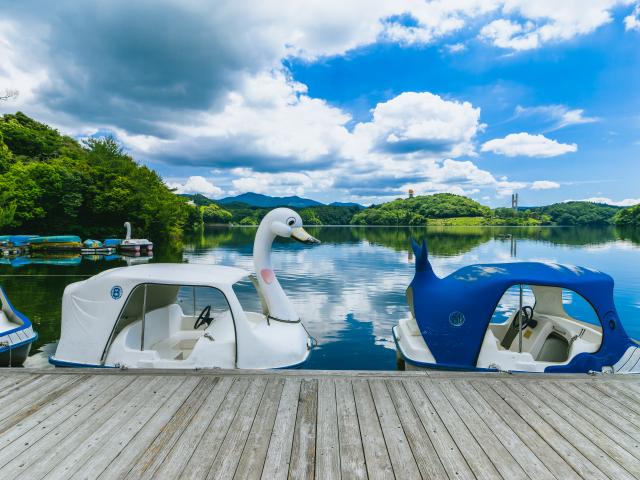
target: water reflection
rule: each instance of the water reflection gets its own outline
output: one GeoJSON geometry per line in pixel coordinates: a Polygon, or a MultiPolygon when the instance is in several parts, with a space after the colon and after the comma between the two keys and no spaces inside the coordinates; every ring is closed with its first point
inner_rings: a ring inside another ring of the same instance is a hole
{"type": "MultiPolygon", "coordinates": [[[[395,369],[395,355],[390,328],[408,314],[404,292],[413,276],[413,260],[408,238],[427,239],[435,272],[443,276],[467,264],[527,260],[550,261],[588,266],[602,270],[612,275],[616,281],[615,300],[624,324],[631,336],[640,337],[640,285],[636,266],[640,264],[640,237],[639,232],[612,228],[533,228],[466,227],[405,228],[387,227],[309,227],[309,232],[324,242],[318,246],[304,246],[292,241],[276,241],[272,259],[278,278],[319,345],[308,364],[312,368],[395,369]]],[[[0,264],[0,282],[18,308],[31,317],[41,336],[34,356],[29,362],[45,361],[59,335],[60,302],[65,285],[108,268],[128,265],[124,259],[82,259],[73,263],[29,263],[15,268],[11,262],[0,264]]],[[[201,229],[186,238],[182,249],[158,249],[152,262],[182,262],[232,265],[252,271],[252,249],[255,227],[201,229]]],[[[248,286],[238,290],[241,302],[250,301],[259,309],[255,292],[248,286]]],[[[507,308],[510,299],[501,308],[507,308]]]]}

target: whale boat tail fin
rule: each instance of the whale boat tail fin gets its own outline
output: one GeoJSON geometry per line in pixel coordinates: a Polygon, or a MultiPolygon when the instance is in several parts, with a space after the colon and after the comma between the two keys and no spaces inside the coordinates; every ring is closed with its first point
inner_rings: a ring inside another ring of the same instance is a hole
{"type": "Polygon", "coordinates": [[[411,239],[411,246],[415,256],[415,265],[416,275],[422,273],[426,274],[435,278],[436,276],[434,272],[431,264],[428,257],[428,250],[426,240],[423,239],[421,244],[417,242],[413,239],[411,239]]]}

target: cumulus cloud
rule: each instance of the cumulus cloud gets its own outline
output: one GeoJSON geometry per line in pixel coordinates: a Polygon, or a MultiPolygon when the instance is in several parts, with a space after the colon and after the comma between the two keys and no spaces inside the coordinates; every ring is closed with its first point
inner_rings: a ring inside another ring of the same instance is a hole
{"type": "Polygon", "coordinates": [[[517,105],[515,111],[515,115],[519,117],[538,116],[543,117],[553,123],[547,131],[554,131],[568,126],[582,124],[597,122],[599,119],[596,117],[585,116],[584,109],[572,109],[565,105],[544,105],[533,107],[524,107],[517,105]]]}
{"type": "Polygon", "coordinates": [[[531,185],[531,189],[534,190],[542,190],[555,189],[560,188],[560,184],[556,182],[550,181],[542,180],[540,181],[534,181],[531,185]]]}
{"type": "Polygon", "coordinates": [[[355,155],[358,149],[377,150],[382,152],[403,154],[418,153],[455,157],[473,153],[472,139],[483,126],[479,121],[481,109],[473,107],[470,103],[444,99],[428,92],[405,92],[386,102],[380,103],[372,110],[372,121],[357,124],[354,129],[350,153],[355,155]]]}
{"type": "MultiPolygon", "coordinates": [[[[582,199],[578,201],[584,201],[588,202],[605,204],[624,207],[634,206],[635,205],[640,204],[640,198],[629,198],[617,201],[610,198],[604,197],[591,197],[589,198],[582,199]]],[[[571,199],[566,201],[572,201],[571,199]]]]}
{"type": "Polygon", "coordinates": [[[575,143],[571,144],[564,144],[548,138],[540,134],[536,135],[532,135],[528,133],[523,132],[515,134],[510,134],[503,138],[499,139],[494,139],[484,143],[480,150],[484,152],[490,152],[511,157],[519,156],[538,157],[552,157],[568,153],[577,151],[577,146],[575,143]]]}
{"type": "Polygon", "coordinates": [[[220,196],[223,192],[223,190],[213,184],[213,183],[202,176],[190,176],[184,183],[176,182],[166,182],[169,188],[175,189],[176,193],[183,194],[201,194],[210,197],[220,196]]]}
{"type": "Polygon", "coordinates": [[[258,172],[245,168],[238,168],[231,171],[232,174],[237,177],[232,182],[234,190],[229,193],[234,194],[251,191],[275,196],[288,195],[301,195],[305,194],[305,190],[313,186],[314,188],[321,189],[325,186],[329,186],[332,182],[323,175],[311,172],[307,173],[297,172],[266,173],[258,172]]]}
{"type": "Polygon", "coordinates": [[[611,11],[617,6],[630,4],[633,0],[597,0],[586,2],[582,0],[566,0],[559,2],[552,0],[503,0],[502,5],[502,13],[511,19],[501,18],[493,21],[482,28],[479,37],[501,48],[516,50],[528,50],[536,48],[547,42],[569,40],[577,36],[591,33],[601,26],[612,21],[611,11]]]}
{"type": "Polygon", "coordinates": [[[626,16],[624,19],[625,30],[640,30],[640,4],[637,4],[630,15],[626,16]]]}

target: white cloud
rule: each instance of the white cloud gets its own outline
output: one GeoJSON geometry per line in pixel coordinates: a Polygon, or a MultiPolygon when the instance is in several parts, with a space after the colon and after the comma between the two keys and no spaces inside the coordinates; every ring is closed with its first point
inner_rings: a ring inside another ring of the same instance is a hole
{"type": "Polygon", "coordinates": [[[450,53],[460,53],[466,50],[467,46],[463,43],[457,43],[453,44],[445,45],[445,49],[450,53]]]}
{"type": "Polygon", "coordinates": [[[502,8],[502,15],[513,17],[510,19],[499,19],[492,22],[481,29],[480,38],[490,42],[499,47],[516,50],[527,50],[536,48],[547,42],[569,40],[577,36],[591,33],[599,27],[608,23],[612,20],[611,12],[616,6],[629,4],[634,0],[564,0],[560,2],[553,0],[504,0],[502,8]]]}
{"type": "Polygon", "coordinates": [[[539,180],[541,181],[534,181],[531,185],[531,189],[534,190],[542,190],[555,189],[560,188],[560,184],[556,182],[544,180],[539,180]]]}
{"type": "Polygon", "coordinates": [[[330,186],[331,181],[317,174],[312,173],[292,172],[268,173],[256,172],[250,169],[242,168],[232,169],[231,173],[238,177],[231,181],[234,189],[230,193],[231,195],[246,192],[252,192],[266,194],[274,196],[291,195],[304,195],[306,189],[312,186],[317,189],[321,189],[325,186],[330,186]]]}
{"type": "MultiPolygon", "coordinates": [[[[611,199],[606,197],[592,197],[588,198],[582,199],[578,201],[584,201],[588,202],[605,204],[624,207],[632,206],[640,204],[640,198],[629,198],[617,201],[611,199]]],[[[571,201],[570,199],[566,201],[571,201]]]]}
{"type": "Polygon", "coordinates": [[[185,194],[201,194],[208,197],[213,197],[220,196],[223,192],[223,190],[216,186],[211,182],[202,176],[190,176],[184,183],[176,182],[166,182],[168,187],[171,188],[176,189],[176,193],[185,194]]]}
{"type": "Polygon", "coordinates": [[[542,116],[554,122],[549,131],[554,131],[572,125],[583,124],[596,122],[600,119],[596,117],[589,117],[584,115],[584,109],[571,109],[565,105],[545,105],[534,107],[524,107],[517,105],[515,111],[515,115],[519,117],[524,116],[542,116]]]}
{"type": "Polygon", "coordinates": [[[510,134],[501,139],[494,139],[482,144],[481,151],[486,152],[491,152],[512,157],[518,156],[539,157],[552,157],[568,153],[577,151],[577,144],[563,144],[548,138],[541,134],[533,135],[523,132],[515,134],[510,134]]]}
{"type": "Polygon", "coordinates": [[[444,99],[428,92],[405,92],[390,100],[376,105],[372,112],[372,121],[357,124],[354,129],[352,140],[346,149],[347,155],[356,157],[366,151],[374,150],[398,154],[421,154],[437,158],[448,157],[457,157],[474,153],[473,138],[483,127],[479,120],[480,110],[469,103],[444,99]]]}
{"type": "Polygon", "coordinates": [[[493,21],[482,28],[480,32],[480,38],[491,42],[498,47],[519,50],[526,50],[535,48],[539,46],[539,37],[532,31],[534,27],[533,23],[529,22],[523,25],[504,19],[499,19],[493,21]]]}
{"type": "Polygon", "coordinates": [[[624,19],[625,30],[640,30],[640,4],[637,4],[630,15],[626,16],[624,19]]]}

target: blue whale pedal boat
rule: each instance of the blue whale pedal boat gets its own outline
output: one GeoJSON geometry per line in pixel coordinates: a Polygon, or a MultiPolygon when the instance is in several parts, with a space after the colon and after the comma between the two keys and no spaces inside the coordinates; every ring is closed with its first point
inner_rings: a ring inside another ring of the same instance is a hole
{"type": "Polygon", "coordinates": [[[37,334],[33,329],[31,322],[27,317],[13,307],[2,288],[0,286],[0,367],[19,366],[23,364],[27,357],[33,342],[37,340],[37,334]]]}
{"type": "Polygon", "coordinates": [[[412,241],[416,261],[414,278],[407,290],[407,300],[412,313],[393,328],[400,369],[445,369],[449,370],[577,373],[640,373],[640,345],[628,336],[618,316],[613,299],[613,280],[609,275],[589,268],[538,262],[524,262],[470,265],[462,268],[443,278],[436,276],[429,261],[426,243],[418,244],[412,241]],[[568,313],[570,303],[581,300],[591,315],[568,313]],[[501,301],[506,295],[515,300],[505,319],[494,320],[506,309],[501,301]]]}

